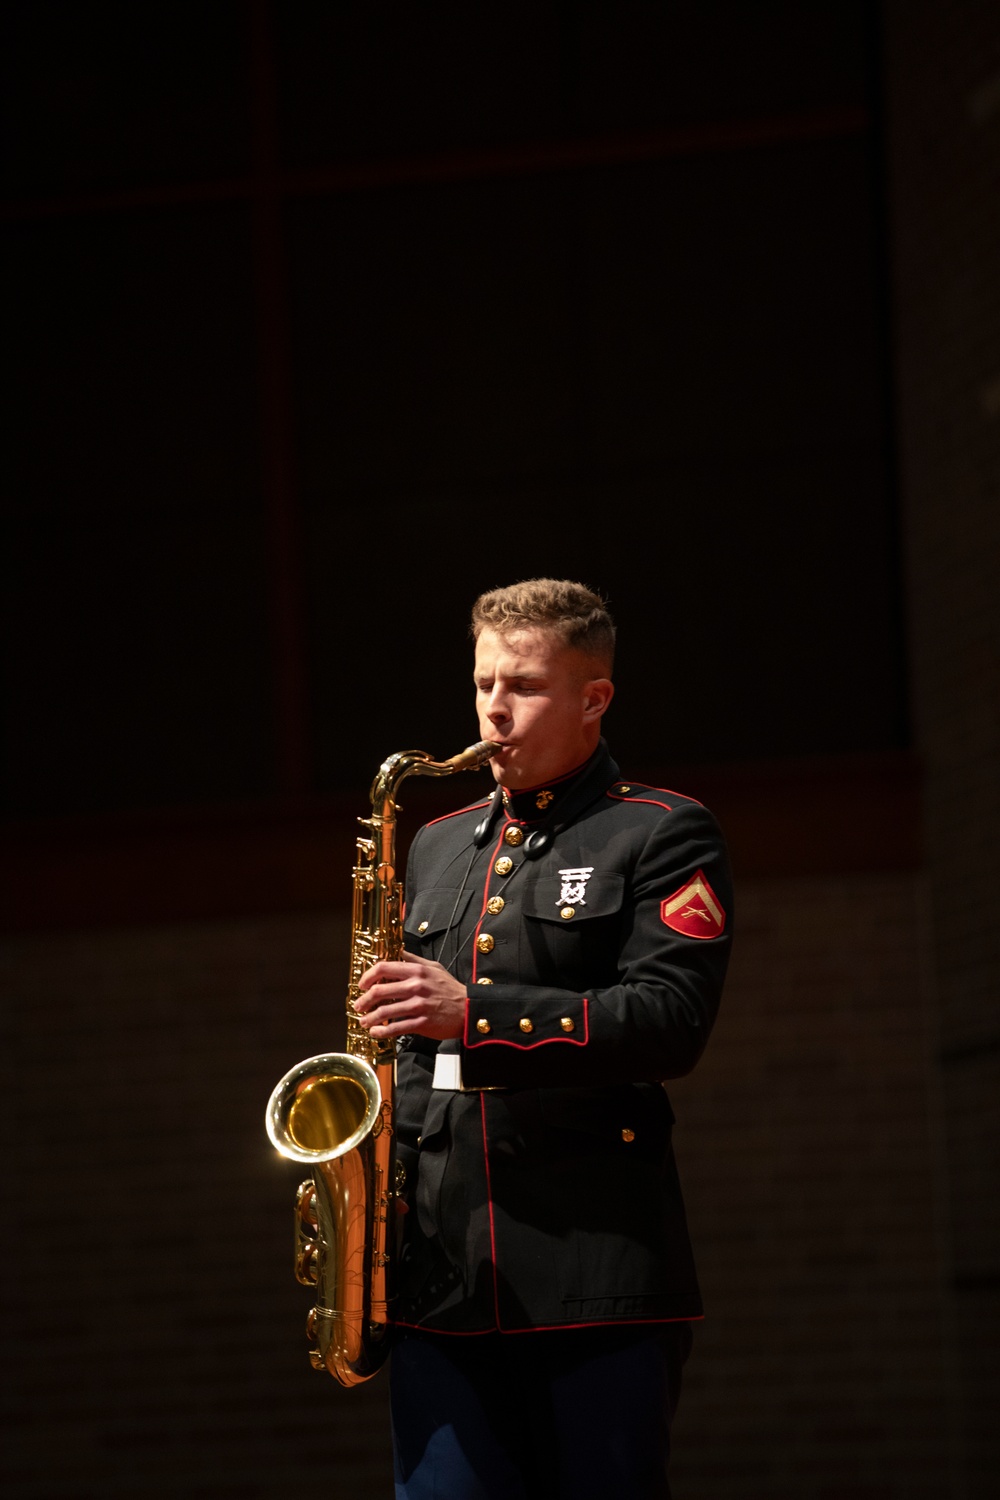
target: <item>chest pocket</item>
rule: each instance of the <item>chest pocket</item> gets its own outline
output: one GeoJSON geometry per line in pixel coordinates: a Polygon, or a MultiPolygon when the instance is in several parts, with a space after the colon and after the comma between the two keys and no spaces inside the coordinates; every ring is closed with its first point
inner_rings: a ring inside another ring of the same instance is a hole
{"type": "Polygon", "coordinates": [[[559,875],[542,876],[523,894],[524,938],[528,948],[529,959],[543,977],[557,979],[563,984],[590,986],[613,981],[617,976],[617,959],[621,944],[621,927],[625,880],[623,874],[613,872],[602,875],[596,872],[587,880],[582,900],[561,900],[563,882],[559,875]]]}
{"type": "Polygon", "coordinates": [[[407,902],[404,926],[407,949],[433,957],[450,922],[454,928],[459,927],[474,892],[470,889],[465,890],[456,904],[459,893],[458,888],[435,887],[417,895],[412,902],[407,902]]]}

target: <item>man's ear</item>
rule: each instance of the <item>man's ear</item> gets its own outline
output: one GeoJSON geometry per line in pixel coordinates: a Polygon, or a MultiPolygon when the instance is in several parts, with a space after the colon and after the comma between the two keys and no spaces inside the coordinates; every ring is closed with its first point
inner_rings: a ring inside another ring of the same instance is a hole
{"type": "Polygon", "coordinates": [[[604,715],[612,700],[614,693],[614,685],[610,679],[604,678],[589,680],[584,685],[584,722],[590,722],[598,720],[604,715]]]}

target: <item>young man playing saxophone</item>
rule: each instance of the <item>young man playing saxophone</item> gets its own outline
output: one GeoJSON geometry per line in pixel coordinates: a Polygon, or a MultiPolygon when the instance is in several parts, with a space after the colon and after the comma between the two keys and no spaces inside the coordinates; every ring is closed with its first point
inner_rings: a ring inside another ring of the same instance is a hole
{"type": "Polygon", "coordinates": [[[534,580],[483,595],[474,606],[476,700],[481,738],[495,742],[493,794],[420,830],[412,844],[406,880],[406,961],[378,963],[363,976],[357,1010],[373,1037],[399,1038],[396,1130],[408,1189],[391,1380],[397,1495],[409,1500],[665,1498],[670,1421],[700,1302],[670,1138],[673,1117],[661,1081],[686,1074],[699,1060],[716,1013],[730,947],[732,900],[725,846],[711,813],[689,798],[622,779],[599,732],[612,696],[613,625],[601,599],[576,582],[534,580]]]}

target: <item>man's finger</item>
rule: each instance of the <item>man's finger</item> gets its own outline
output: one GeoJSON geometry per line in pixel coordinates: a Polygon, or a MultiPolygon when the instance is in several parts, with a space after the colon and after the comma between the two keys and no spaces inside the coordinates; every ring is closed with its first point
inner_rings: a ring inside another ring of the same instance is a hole
{"type": "Polygon", "coordinates": [[[393,961],[380,961],[360,976],[359,989],[362,995],[368,995],[376,986],[383,988],[390,983],[413,978],[413,971],[401,962],[393,961]]]}
{"type": "Polygon", "coordinates": [[[360,996],[354,1006],[356,1013],[362,1016],[373,1014],[390,1002],[412,998],[413,992],[410,987],[399,984],[380,984],[360,996]]]}
{"type": "Polygon", "coordinates": [[[384,1038],[406,1034],[418,1028],[427,1024],[428,1017],[418,1015],[401,1021],[395,1021],[388,1024],[373,1025],[370,1030],[370,1034],[375,1037],[384,1038]]]}
{"type": "Polygon", "coordinates": [[[393,1003],[380,1002],[377,1006],[373,1007],[366,1018],[369,1025],[381,1025],[387,1021],[406,1017],[409,1018],[415,1004],[414,998],[405,997],[393,1003]]]}

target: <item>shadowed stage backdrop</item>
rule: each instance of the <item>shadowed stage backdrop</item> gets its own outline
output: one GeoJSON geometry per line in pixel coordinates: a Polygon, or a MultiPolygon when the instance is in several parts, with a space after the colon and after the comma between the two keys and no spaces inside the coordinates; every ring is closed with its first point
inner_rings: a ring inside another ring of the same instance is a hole
{"type": "MultiPolygon", "coordinates": [[[[604,593],[619,624],[618,692],[606,729],[623,771],[703,797],[728,830],[739,888],[737,956],[716,1038],[696,1074],[673,1087],[680,1159],[708,1306],[677,1424],[677,1495],[785,1500],[979,1500],[992,1469],[986,1383],[997,1298],[997,1224],[987,1177],[995,1144],[997,951],[989,915],[997,874],[995,570],[997,423],[996,208],[985,189],[997,148],[997,29],[984,4],[764,3],[411,6],[227,3],[211,5],[13,4],[5,28],[11,474],[4,508],[3,950],[9,1139],[5,1361],[14,1398],[1,1473],[24,1500],[124,1496],[281,1497],[312,1483],[345,1500],[391,1493],[384,1377],[350,1394],[309,1371],[289,1247],[293,1177],[265,1146],[262,1109],[273,1083],[297,1058],[341,1044],[353,822],[379,761],[410,744],[447,756],[475,738],[467,609],[482,589],[533,575],[576,576],[604,593]]],[[[407,791],[400,843],[428,816],[477,794],[474,778],[407,791]]]]}

